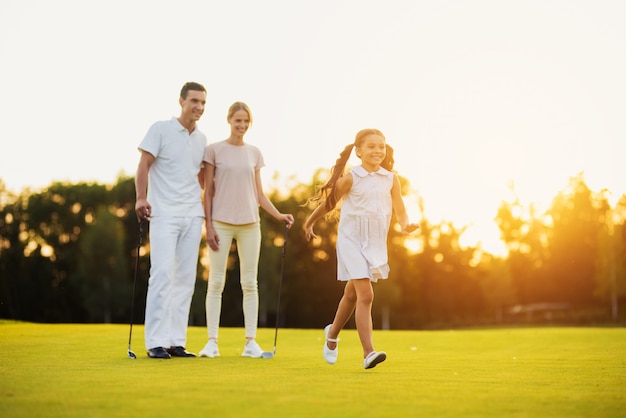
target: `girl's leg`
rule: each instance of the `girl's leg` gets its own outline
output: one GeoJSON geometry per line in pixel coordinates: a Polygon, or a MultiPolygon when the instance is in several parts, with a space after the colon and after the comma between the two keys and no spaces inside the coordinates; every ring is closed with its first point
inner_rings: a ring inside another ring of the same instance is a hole
{"type": "MultiPolygon", "coordinates": [[[[328,334],[328,338],[332,339],[336,339],[340,332],[352,315],[355,309],[357,300],[357,295],[352,279],[346,283],[343,296],[340,301],[331,327],[328,334]]],[[[332,350],[336,349],[337,343],[335,342],[330,342],[326,342],[328,348],[332,350]]]]}
{"type": "Polygon", "coordinates": [[[217,340],[221,311],[222,294],[224,289],[226,276],[228,258],[233,238],[233,228],[226,224],[214,222],[214,227],[220,239],[219,250],[215,251],[208,249],[210,266],[207,293],[205,302],[206,306],[206,313],[208,338],[217,340]]]}
{"type": "Polygon", "coordinates": [[[238,253],[240,264],[240,280],[243,297],[242,305],[244,317],[245,335],[247,340],[255,339],[258,325],[259,298],[258,289],[258,267],[260,252],[261,234],[259,222],[254,224],[248,225],[240,227],[236,236],[238,253]]]}
{"type": "Polygon", "coordinates": [[[354,287],[356,294],[356,299],[355,320],[357,329],[362,346],[364,355],[364,358],[374,350],[372,337],[373,329],[372,315],[371,314],[374,295],[372,285],[370,279],[358,279],[349,281],[354,283],[354,287]]]}

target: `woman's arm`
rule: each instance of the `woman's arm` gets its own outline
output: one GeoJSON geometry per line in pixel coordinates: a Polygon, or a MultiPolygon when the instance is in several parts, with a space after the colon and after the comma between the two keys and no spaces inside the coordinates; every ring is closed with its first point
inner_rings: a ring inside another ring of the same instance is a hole
{"type": "Polygon", "coordinates": [[[255,171],[255,182],[257,193],[257,197],[259,204],[266,212],[279,221],[286,223],[287,228],[290,228],[294,222],[293,214],[284,214],[279,211],[265,194],[263,190],[262,180],[260,173],[260,168],[255,171]]]}
{"type": "Polygon", "coordinates": [[[204,164],[204,177],[203,181],[204,185],[204,195],[203,199],[205,216],[206,232],[206,237],[207,243],[212,250],[217,251],[219,248],[219,237],[212,225],[212,206],[215,189],[214,180],[215,166],[206,162],[204,164]]]}

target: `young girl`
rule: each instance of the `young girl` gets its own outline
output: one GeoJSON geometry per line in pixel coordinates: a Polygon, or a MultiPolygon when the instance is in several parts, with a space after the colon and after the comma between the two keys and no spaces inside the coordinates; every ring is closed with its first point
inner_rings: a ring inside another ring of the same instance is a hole
{"type": "Polygon", "coordinates": [[[396,174],[391,171],[393,167],[393,149],[386,144],[384,135],[378,129],[364,129],[357,133],[354,144],[347,145],[331,170],[331,177],[312,200],[320,203],[304,223],[305,236],[307,240],[318,237],[312,229],[316,221],[334,209],[338,202],[343,198],[340,216],[336,247],[338,264],[338,280],[347,282],[332,324],[325,326],[324,333],[323,357],[330,364],[335,364],[338,354],[338,335],[354,312],[356,325],[363,351],[365,369],[372,368],[386,359],[386,353],[374,351],[372,339],[373,327],[371,313],[373,298],[372,282],[387,278],[389,270],[386,242],[393,209],[404,235],[414,231],[420,226],[409,222],[402,196],[400,183],[396,174]],[[362,163],[344,175],[345,165],[353,148],[362,163]]]}
{"type": "Polygon", "coordinates": [[[264,164],[262,153],[257,147],[244,142],[244,136],[252,122],[252,116],[249,108],[244,102],[234,102],[229,109],[227,117],[231,132],[227,139],[208,145],[204,153],[205,171],[204,181],[205,185],[204,202],[206,229],[206,239],[209,246],[209,258],[210,268],[206,301],[206,310],[208,341],[200,353],[200,357],[216,357],[220,355],[217,342],[222,298],[225,282],[228,258],[232,241],[236,239],[240,266],[240,279],[243,296],[243,308],[246,342],[242,353],[244,357],[260,358],[264,352],[255,340],[257,328],[259,299],[257,278],[261,239],[259,206],[276,219],[290,227],[294,221],[293,215],[279,212],[263,191],[260,171],[264,164]]]}

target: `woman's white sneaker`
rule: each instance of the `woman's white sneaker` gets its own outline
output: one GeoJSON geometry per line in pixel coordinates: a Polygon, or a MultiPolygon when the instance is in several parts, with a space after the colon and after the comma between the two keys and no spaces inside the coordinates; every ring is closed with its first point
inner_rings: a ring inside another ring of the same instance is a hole
{"type": "Polygon", "coordinates": [[[210,358],[219,357],[220,355],[217,343],[214,339],[210,339],[208,343],[205,346],[199,353],[199,357],[208,357],[210,358]]]}
{"type": "Polygon", "coordinates": [[[243,353],[242,354],[243,357],[260,358],[261,358],[264,352],[255,340],[250,340],[245,344],[243,353]]]}
{"type": "Polygon", "coordinates": [[[324,329],[324,337],[325,337],[323,349],[323,356],[326,362],[330,364],[335,364],[337,360],[338,354],[338,345],[332,350],[328,347],[327,342],[337,343],[341,340],[338,338],[334,339],[328,338],[328,334],[332,324],[328,324],[324,329]]]}
{"type": "Polygon", "coordinates": [[[386,353],[384,352],[379,352],[373,351],[364,359],[364,363],[363,367],[366,369],[374,368],[376,365],[386,360],[386,353]]]}

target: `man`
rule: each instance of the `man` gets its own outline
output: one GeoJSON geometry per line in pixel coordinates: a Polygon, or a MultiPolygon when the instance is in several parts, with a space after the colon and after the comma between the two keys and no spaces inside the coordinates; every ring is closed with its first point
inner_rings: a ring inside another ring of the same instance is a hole
{"type": "Polygon", "coordinates": [[[185,349],[190,305],[195,285],[198,254],[204,216],[201,198],[202,159],[207,142],[206,136],[195,125],[204,112],[206,101],[206,90],[200,83],[188,82],[181,89],[179,101],[181,108],[180,116],[167,121],[160,121],[153,124],[138,147],[141,154],[135,179],[136,197],[135,211],[139,221],[150,220],[150,275],[145,308],[145,342],[149,358],[166,359],[173,357],[196,357],[185,349]]]}

